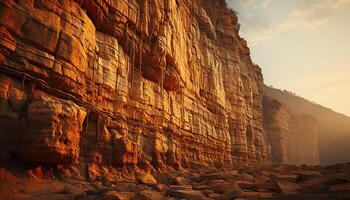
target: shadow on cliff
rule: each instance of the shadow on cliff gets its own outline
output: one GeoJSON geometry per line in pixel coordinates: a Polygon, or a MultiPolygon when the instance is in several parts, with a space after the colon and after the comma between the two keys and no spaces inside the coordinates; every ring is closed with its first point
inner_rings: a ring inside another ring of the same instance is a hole
{"type": "Polygon", "coordinates": [[[266,95],[278,100],[287,106],[293,113],[298,114],[306,114],[311,115],[318,120],[319,128],[319,145],[320,159],[321,165],[329,165],[333,164],[349,162],[350,160],[350,156],[348,152],[350,151],[350,146],[348,145],[350,140],[350,117],[336,112],[330,109],[309,101],[303,98],[297,96],[289,92],[265,86],[264,89],[266,95]]]}

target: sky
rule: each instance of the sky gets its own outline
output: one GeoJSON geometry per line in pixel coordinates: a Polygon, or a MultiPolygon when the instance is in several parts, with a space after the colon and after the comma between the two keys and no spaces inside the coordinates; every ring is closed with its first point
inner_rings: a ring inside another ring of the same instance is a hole
{"type": "Polygon", "coordinates": [[[350,116],[350,0],[227,0],[229,6],[238,13],[239,21],[241,25],[240,36],[246,39],[250,48],[253,61],[262,68],[265,82],[265,84],[281,89],[285,89],[309,100],[330,108],[336,111],[350,116]]]}

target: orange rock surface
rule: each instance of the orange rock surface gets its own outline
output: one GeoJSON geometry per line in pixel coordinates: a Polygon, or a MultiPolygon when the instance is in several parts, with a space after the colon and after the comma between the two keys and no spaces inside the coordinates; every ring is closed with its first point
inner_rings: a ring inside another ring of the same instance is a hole
{"type": "Polygon", "coordinates": [[[0,83],[0,138],[4,161],[13,157],[26,162],[35,162],[76,167],[82,174],[87,167],[92,178],[97,178],[109,170],[120,168],[150,171],[172,168],[178,169],[196,166],[253,165],[265,162],[269,150],[262,128],[262,77],[260,68],[252,63],[246,42],[239,35],[239,27],[236,14],[221,1],[132,0],[104,1],[100,0],[68,1],[40,0],[18,1],[6,0],[0,2],[0,83]]]}

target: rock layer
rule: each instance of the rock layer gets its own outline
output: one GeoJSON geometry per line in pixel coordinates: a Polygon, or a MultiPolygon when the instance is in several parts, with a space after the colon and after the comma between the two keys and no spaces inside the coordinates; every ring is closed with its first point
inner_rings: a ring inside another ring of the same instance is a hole
{"type": "Polygon", "coordinates": [[[316,103],[312,102],[297,95],[291,92],[284,90],[280,90],[272,87],[264,86],[265,95],[275,99],[281,102],[287,106],[292,113],[300,115],[305,114],[313,116],[318,122],[319,136],[318,142],[320,158],[321,165],[331,165],[333,164],[350,162],[350,155],[343,152],[350,152],[350,147],[347,142],[350,141],[350,117],[343,115],[345,114],[338,113],[330,109],[316,103]]]}
{"type": "Polygon", "coordinates": [[[309,115],[292,115],[289,120],[289,138],[288,142],[290,143],[287,145],[293,148],[288,148],[288,157],[289,163],[297,164],[299,165],[303,164],[314,165],[319,165],[320,163],[319,157],[318,142],[318,127],[317,120],[313,117],[309,115]]]}
{"type": "Polygon", "coordinates": [[[271,148],[271,161],[275,163],[284,164],[291,164],[302,165],[300,164],[316,165],[320,164],[318,148],[318,127],[317,120],[311,116],[307,115],[297,115],[290,112],[287,107],[277,100],[270,97],[264,96],[263,106],[264,108],[264,128],[268,136],[271,148]]]}
{"type": "Polygon", "coordinates": [[[264,125],[264,129],[268,136],[271,148],[270,160],[275,163],[289,163],[288,156],[288,150],[289,128],[289,114],[286,108],[283,104],[276,100],[268,97],[264,97],[263,102],[264,114],[263,119],[264,125]]]}
{"type": "Polygon", "coordinates": [[[168,0],[123,0],[113,1],[91,0],[80,1],[60,0],[40,0],[18,1],[6,0],[0,2],[0,41],[1,83],[0,141],[4,159],[14,157],[23,161],[76,166],[82,172],[85,167],[91,178],[96,178],[116,168],[152,170],[160,170],[170,167],[178,169],[193,166],[245,164],[252,165],[265,162],[269,150],[262,128],[262,106],[263,82],[260,68],[252,63],[246,42],[238,36],[239,28],[236,14],[225,6],[224,1],[210,0],[206,1],[168,0]]]}

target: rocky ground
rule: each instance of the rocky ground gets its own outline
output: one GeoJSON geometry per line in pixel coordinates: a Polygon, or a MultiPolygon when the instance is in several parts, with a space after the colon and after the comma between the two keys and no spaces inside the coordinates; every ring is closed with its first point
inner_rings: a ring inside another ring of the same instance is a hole
{"type": "Polygon", "coordinates": [[[127,200],[131,199],[138,200],[183,199],[193,199],[198,200],[202,199],[233,200],[279,199],[283,200],[287,199],[304,200],[315,199],[319,200],[328,199],[333,200],[350,199],[350,163],[325,167],[315,166],[317,167],[303,166],[298,167],[289,165],[267,166],[257,168],[241,169],[236,170],[230,169],[212,169],[178,172],[157,173],[152,175],[148,174],[139,174],[134,178],[126,179],[123,181],[110,181],[90,182],[72,179],[64,179],[48,175],[39,168],[27,171],[26,176],[17,176],[7,170],[2,168],[0,172],[0,199],[48,199],[52,200],[61,199],[68,199],[81,200],[85,199],[98,200],[127,200]]]}

